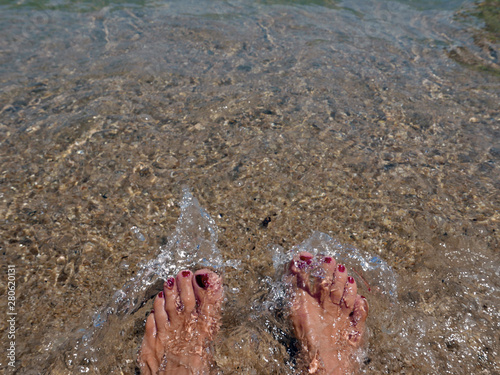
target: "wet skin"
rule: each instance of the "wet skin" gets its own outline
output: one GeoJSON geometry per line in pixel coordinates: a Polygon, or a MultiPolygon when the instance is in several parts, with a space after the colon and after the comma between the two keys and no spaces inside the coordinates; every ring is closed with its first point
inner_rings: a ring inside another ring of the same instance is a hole
{"type": "MultiPolygon", "coordinates": [[[[366,299],[358,294],[355,280],[347,274],[345,267],[329,256],[317,257],[315,264],[320,264],[322,276],[311,277],[313,259],[313,255],[307,252],[300,252],[290,263],[286,278],[292,289],[291,320],[298,340],[301,346],[301,357],[305,371],[310,374],[354,374],[357,370],[357,362],[354,357],[355,352],[362,344],[368,312],[368,305],[366,299]]],[[[163,290],[157,296],[154,302],[154,309],[148,317],[146,323],[146,330],[138,360],[142,374],[182,375],[187,374],[208,374],[211,368],[210,345],[219,328],[223,290],[221,278],[211,270],[203,269],[193,273],[187,270],[180,272],[175,279],[170,277],[164,284],[163,290]]]]}
{"type": "Polygon", "coordinates": [[[290,264],[288,280],[292,286],[292,298],[291,319],[295,330],[295,334],[301,345],[301,355],[308,372],[312,374],[352,374],[357,372],[358,363],[354,356],[356,351],[362,344],[365,331],[365,323],[368,313],[368,305],[365,298],[357,294],[357,286],[355,280],[348,275],[344,266],[336,263],[332,257],[320,256],[315,259],[315,264],[319,264],[323,271],[321,276],[311,277],[311,273],[313,269],[313,255],[307,252],[300,252],[290,264]]]}
{"type": "Polygon", "coordinates": [[[157,296],[154,302],[154,309],[147,318],[145,334],[138,359],[142,374],[174,374],[178,375],[191,374],[209,374],[211,359],[209,351],[210,344],[219,329],[220,317],[220,312],[223,296],[222,282],[219,276],[210,270],[204,269],[193,273],[188,270],[181,271],[176,278],[169,278],[164,284],[163,290],[157,296]]]}

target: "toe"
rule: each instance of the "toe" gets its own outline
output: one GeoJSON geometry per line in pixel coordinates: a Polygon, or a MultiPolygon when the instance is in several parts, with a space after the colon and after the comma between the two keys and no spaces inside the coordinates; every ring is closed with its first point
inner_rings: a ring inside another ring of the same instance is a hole
{"type": "Polygon", "coordinates": [[[290,269],[293,274],[298,274],[302,273],[307,266],[308,265],[312,264],[313,256],[311,253],[307,252],[304,251],[299,253],[294,256],[292,261],[290,264],[290,269]]]}
{"type": "Polygon", "coordinates": [[[154,301],[154,313],[154,317],[156,324],[156,329],[159,335],[164,335],[167,329],[168,319],[167,313],[165,309],[165,300],[164,291],[160,291],[154,301]]]}
{"type": "Polygon", "coordinates": [[[315,282],[318,296],[321,304],[322,303],[329,298],[331,286],[333,281],[334,274],[336,267],[336,262],[332,257],[328,256],[322,256],[317,260],[321,263],[321,267],[323,270],[323,277],[317,277],[315,282]]]}
{"type": "Polygon", "coordinates": [[[345,286],[347,279],[347,273],[344,265],[338,264],[335,271],[332,285],[330,291],[330,297],[333,303],[340,304],[340,302],[344,293],[345,286]]]}
{"type": "Polygon", "coordinates": [[[157,332],[156,325],[154,310],[152,310],[148,317],[146,321],[144,338],[143,347],[145,346],[151,349],[153,349],[155,345],[157,332]]]}
{"type": "Polygon", "coordinates": [[[185,270],[180,272],[177,276],[176,280],[177,286],[179,292],[180,300],[183,306],[183,314],[191,314],[195,308],[196,302],[193,289],[192,282],[193,275],[191,271],[185,270]]]}
{"type": "Polygon", "coordinates": [[[155,315],[153,310],[149,315],[146,321],[145,329],[145,333],[139,356],[138,362],[141,369],[141,374],[149,375],[150,374],[157,374],[159,367],[158,361],[156,359],[155,355],[156,333],[157,335],[156,326],[155,315]]]}
{"type": "Polygon", "coordinates": [[[353,315],[352,317],[354,325],[355,325],[359,326],[360,324],[364,324],[367,318],[369,309],[368,304],[368,303],[365,297],[357,295],[354,305],[353,315]]]}
{"type": "Polygon", "coordinates": [[[333,278],[336,268],[336,263],[335,259],[330,256],[325,256],[323,257],[322,258],[322,266],[325,271],[325,275],[331,278],[333,278]]]}
{"type": "Polygon", "coordinates": [[[301,252],[295,256],[290,264],[290,272],[297,277],[297,286],[302,289],[311,292],[311,287],[309,277],[309,267],[312,263],[313,255],[308,252],[301,252]]]}
{"type": "Polygon", "coordinates": [[[192,280],[194,292],[198,303],[198,311],[200,315],[209,316],[214,316],[218,314],[222,301],[223,291],[222,280],[217,274],[207,269],[203,269],[195,272],[194,276],[192,280]]]}
{"type": "Polygon", "coordinates": [[[351,316],[352,322],[351,329],[347,337],[349,344],[355,347],[360,346],[363,340],[363,336],[365,331],[364,327],[366,319],[368,315],[368,304],[365,298],[358,295],[355,300],[353,312],[351,316]]]}
{"type": "Polygon", "coordinates": [[[342,307],[351,310],[353,309],[354,305],[357,295],[357,285],[353,277],[349,276],[345,285],[343,297],[342,295],[342,307]]]}
{"type": "Polygon", "coordinates": [[[165,300],[165,309],[167,313],[170,324],[176,328],[180,321],[179,316],[179,308],[180,310],[179,302],[179,298],[178,291],[175,278],[169,277],[165,283],[163,288],[165,300]]]}

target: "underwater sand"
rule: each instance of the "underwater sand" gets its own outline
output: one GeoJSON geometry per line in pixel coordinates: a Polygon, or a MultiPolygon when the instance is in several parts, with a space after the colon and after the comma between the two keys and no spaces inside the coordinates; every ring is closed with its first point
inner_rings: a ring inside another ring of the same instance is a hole
{"type": "MultiPolygon", "coordinates": [[[[293,346],[277,267],[298,245],[321,232],[338,243],[344,255],[354,252],[379,258],[397,287],[391,298],[376,288],[364,295],[379,313],[369,316],[370,339],[362,359],[365,374],[498,374],[500,370],[500,273],[499,240],[500,82],[498,72],[498,43],[484,35],[481,20],[465,20],[458,15],[472,4],[459,2],[399,2],[358,0],[350,2],[230,1],[105,3],[45,2],[35,5],[0,4],[0,271],[0,331],[7,331],[7,265],[16,268],[16,364],[12,370],[4,353],[0,358],[0,372],[20,374],[133,374],[145,318],[160,284],[153,274],[144,289],[131,289],[171,247],[186,186],[212,221],[218,239],[208,244],[224,277],[227,298],[222,331],[214,345],[214,356],[222,374],[293,374],[293,346]],[[118,302],[130,301],[130,310],[118,302]]],[[[188,247],[183,261],[162,271],[172,273],[190,260],[188,247]]],[[[189,238],[197,239],[197,231],[187,231],[189,238]]],[[[381,283],[368,273],[368,283],[381,283]]]]}

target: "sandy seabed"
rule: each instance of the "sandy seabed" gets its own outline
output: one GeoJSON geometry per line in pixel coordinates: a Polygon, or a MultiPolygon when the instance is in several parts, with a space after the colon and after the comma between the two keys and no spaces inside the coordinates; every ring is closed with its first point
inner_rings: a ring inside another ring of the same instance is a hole
{"type": "MultiPolygon", "coordinates": [[[[0,19],[3,32],[0,78],[0,180],[1,312],[8,310],[8,270],[15,265],[16,301],[15,374],[75,373],[82,365],[92,373],[133,373],[148,303],[122,322],[119,316],[98,340],[96,362],[71,363],[74,347],[119,290],[137,275],[144,263],[156,258],[175,229],[183,187],[188,186],[218,227],[218,248],[224,261],[238,260],[238,267],[226,267],[224,278],[227,295],[223,330],[214,346],[218,365],[224,374],[290,374],[291,338],[282,313],[257,315],[252,307],[267,299],[276,275],[269,246],[278,245],[286,252],[318,231],[386,261],[397,276],[398,290],[395,323],[388,329],[382,317],[369,317],[370,339],[363,365],[364,373],[439,374],[494,374],[499,372],[499,234],[500,86],[497,74],[472,69],[449,58],[457,44],[476,60],[490,61],[471,29],[453,22],[453,12],[416,10],[399,3],[357,1],[348,8],[251,4],[190,4],[174,9],[165,5],[156,8],[110,7],[82,13],[22,8],[3,12],[0,19]]],[[[373,293],[366,298],[383,311],[380,297],[373,293]]],[[[0,358],[0,368],[8,372],[8,358],[0,358]]],[[[7,333],[9,321],[2,317],[0,330],[7,333]]]]}

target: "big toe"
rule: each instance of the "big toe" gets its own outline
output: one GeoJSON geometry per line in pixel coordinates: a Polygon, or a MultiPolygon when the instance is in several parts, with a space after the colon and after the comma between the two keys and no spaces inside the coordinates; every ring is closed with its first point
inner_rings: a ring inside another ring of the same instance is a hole
{"type": "Polygon", "coordinates": [[[192,282],[195,295],[198,305],[198,311],[200,315],[207,317],[209,316],[214,317],[218,316],[223,297],[223,287],[221,278],[214,272],[207,269],[203,269],[195,272],[192,282]]]}
{"type": "Polygon", "coordinates": [[[304,272],[308,265],[311,265],[313,260],[314,255],[310,253],[305,251],[302,251],[293,257],[293,259],[290,265],[290,269],[292,273],[297,274],[304,272]]]}
{"type": "Polygon", "coordinates": [[[313,293],[310,278],[310,270],[313,260],[313,256],[310,252],[303,251],[298,254],[294,256],[292,261],[290,263],[290,272],[296,279],[297,287],[303,289],[309,293],[313,293]]]}

